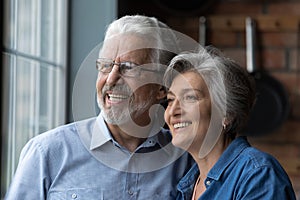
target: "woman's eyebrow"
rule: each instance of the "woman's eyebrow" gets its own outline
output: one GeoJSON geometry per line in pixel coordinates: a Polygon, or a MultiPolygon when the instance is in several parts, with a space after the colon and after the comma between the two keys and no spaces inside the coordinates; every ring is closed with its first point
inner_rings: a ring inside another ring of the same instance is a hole
{"type": "MultiPolygon", "coordinates": [[[[186,89],[182,89],[180,92],[180,95],[182,95],[188,92],[192,92],[190,91],[195,92],[196,92],[200,94],[200,95],[204,95],[206,93],[202,90],[200,89],[188,88],[184,88],[186,89]]],[[[168,90],[167,93],[167,95],[170,95],[175,96],[175,94],[170,90],[168,90]]]]}
{"type": "Polygon", "coordinates": [[[168,90],[167,93],[167,95],[174,95],[174,93],[170,90],[168,90]]]}
{"type": "Polygon", "coordinates": [[[204,91],[200,89],[191,88],[187,88],[182,90],[183,93],[193,91],[193,92],[197,92],[201,94],[204,94],[204,91]]]}

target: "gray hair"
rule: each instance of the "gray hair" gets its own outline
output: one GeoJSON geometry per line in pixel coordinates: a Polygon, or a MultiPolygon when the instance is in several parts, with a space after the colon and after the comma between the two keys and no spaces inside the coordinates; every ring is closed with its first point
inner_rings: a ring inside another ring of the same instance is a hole
{"type": "Polygon", "coordinates": [[[179,52],[179,48],[178,48],[176,35],[174,33],[168,26],[154,17],[150,17],[139,15],[134,15],[130,16],[128,15],[116,20],[111,23],[108,27],[105,35],[104,42],[110,38],[116,36],[120,34],[131,34],[145,38],[145,42],[149,42],[150,44],[145,45],[145,49],[151,50],[151,55],[149,55],[150,60],[155,63],[159,63],[167,65],[174,56],[179,52]]]}
{"type": "Polygon", "coordinates": [[[224,56],[220,51],[213,47],[207,47],[206,49],[202,48],[197,52],[185,52],[180,54],[173,58],[164,76],[164,84],[168,87],[170,86],[173,80],[179,73],[182,74],[188,71],[194,71],[199,73],[205,81],[211,96],[211,100],[229,123],[225,130],[226,135],[229,135],[233,138],[246,126],[249,116],[254,104],[256,96],[255,91],[255,84],[254,80],[247,71],[231,59],[224,56]]]}

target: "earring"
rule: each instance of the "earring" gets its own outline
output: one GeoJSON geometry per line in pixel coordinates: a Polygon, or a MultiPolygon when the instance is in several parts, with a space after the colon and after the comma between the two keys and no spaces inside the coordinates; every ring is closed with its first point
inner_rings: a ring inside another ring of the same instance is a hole
{"type": "Polygon", "coordinates": [[[223,128],[225,131],[226,127],[226,124],[224,122],[223,124],[223,128]]]}
{"type": "Polygon", "coordinates": [[[225,130],[227,125],[225,124],[226,118],[223,118],[222,122],[223,130],[225,130]]]}

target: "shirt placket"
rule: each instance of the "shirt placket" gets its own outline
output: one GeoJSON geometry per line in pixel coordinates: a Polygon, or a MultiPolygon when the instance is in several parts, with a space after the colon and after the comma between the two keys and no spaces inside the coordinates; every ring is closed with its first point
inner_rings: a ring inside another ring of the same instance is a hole
{"type": "Polygon", "coordinates": [[[138,195],[138,178],[139,174],[135,169],[135,157],[133,153],[130,157],[128,164],[128,168],[126,178],[125,194],[124,197],[127,197],[123,199],[128,199],[133,200],[137,199],[138,195]]]}

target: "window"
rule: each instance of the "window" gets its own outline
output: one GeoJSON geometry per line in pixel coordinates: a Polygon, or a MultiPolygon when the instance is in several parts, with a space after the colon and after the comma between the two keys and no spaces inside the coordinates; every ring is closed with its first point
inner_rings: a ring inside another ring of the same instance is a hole
{"type": "Polygon", "coordinates": [[[4,87],[2,103],[2,131],[1,190],[1,197],[3,198],[14,174],[18,161],[20,152],[24,145],[29,139],[38,134],[64,123],[65,119],[66,69],[66,54],[67,45],[66,41],[67,23],[67,0],[53,0],[49,1],[39,0],[4,0],[4,22],[2,62],[4,77],[3,84],[4,87]]]}

